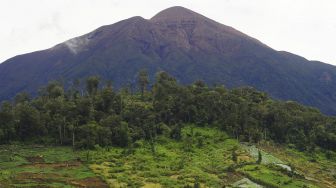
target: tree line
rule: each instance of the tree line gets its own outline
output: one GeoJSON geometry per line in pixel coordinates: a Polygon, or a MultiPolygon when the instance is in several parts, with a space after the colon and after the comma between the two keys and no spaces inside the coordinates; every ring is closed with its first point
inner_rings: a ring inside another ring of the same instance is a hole
{"type": "Polygon", "coordinates": [[[313,151],[317,148],[336,151],[336,118],[322,115],[316,108],[306,107],[292,101],[282,101],[272,100],[266,93],[260,92],[250,87],[228,89],[223,86],[208,87],[203,81],[197,81],[189,85],[181,85],[171,76],[165,72],[158,72],[154,82],[151,84],[146,70],[141,70],[137,76],[138,89],[134,92],[126,87],[117,91],[113,89],[111,82],[104,83],[96,76],[89,77],[82,83],[77,79],[66,90],[60,82],[54,81],[39,90],[38,96],[32,98],[26,93],[18,93],[13,100],[3,102],[0,109],[0,144],[6,144],[14,142],[67,145],[77,148],[91,148],[96,145],[107,146],[131,147],[133,143],[140,139],[145,139],[154,144],[157,135],[163,135],[177,140],[181,139],[181,128],[187,124],[194,124],[200,126],[213,126],[221,129],[240,141],[257,143],[263,140],[270,140],[276,143],[290,145],[300,150],[313,151]]]}

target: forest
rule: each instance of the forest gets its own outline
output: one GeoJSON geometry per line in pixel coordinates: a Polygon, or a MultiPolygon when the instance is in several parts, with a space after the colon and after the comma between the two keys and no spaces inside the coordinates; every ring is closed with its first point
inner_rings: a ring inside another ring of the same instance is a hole
{"type": "MultiPolygon", "coordinates": [[[[6,101],[1,104],[0,115],[0,144],[24,143],[31,144],[43,144],[53,146],[71,146],[75,149],[91,149],[95,147],[115,146],[128,148],[132,149],[137,140],[147,140],[154,151],[157,137],[163,135],[176,140],[181,139],[181,131],[184,126],[192,124],[199,127],[213,127],[225,131],[229,136],[242,142],[258,143],[262,141],[270,141],[303,151],[314,152],[318,147],[325,152],[336,151],[336,118],[324,115],[314,108],[304,106],[292,101],[280,101],[272,99],[266,94],[250,87],[245,87],[229,89],[222,85],[208,86],[202,81],[197,81],[189,85],[180,85],[176,79],[165,72],[157,72],[155,81],[151,82],[146,70],[141,70],[137,75],[137,90],[126,87],[115,91],[111,82],[102,80],[97,76],[92,76],[84,80],[74,80],[70,87],[66,87],[59,81],[54,81],[39,90],[37,96],[30,97],[27,93],[18,93],[12,101],[6,101]]],[[[198,137],[197,142],[202,143],[202,137],[198,137]]]]}

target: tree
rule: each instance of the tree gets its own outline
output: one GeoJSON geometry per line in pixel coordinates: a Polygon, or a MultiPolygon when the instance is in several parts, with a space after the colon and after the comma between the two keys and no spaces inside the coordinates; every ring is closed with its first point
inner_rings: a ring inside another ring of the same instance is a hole
{"type": "Polygon", "coordinates": [[[183,144],[183,148],[185,152],[191,152],[193,148],[193,136],[189,134],[188,133],[184,139],[183,144]]]}
{"type": "Polygon", "coordinates": [[[182,137],[181,128],[182,130],[181,125],[177,124],[178,125],[174,125],[172,128],[170,135],[170,137],[176,140],[180,140],[182,137]]]}
{"type": "Polygon", "coordinates": [[[199,181],[199,177],[195,177],[195,179],[194,188],[200,188],[201,187],[199,181]]]}
{"type": "Polygon", "coordinates": [[[157,113],[159,120],[169,125],[172,123],[177,122],[176,116],[172,116],[177,113],[178,107],[179,90],[180,87],[178,85],[175,79],[165,72],[159,72],[156,76],[156,81],[152,89],[153,97],[153,105],[154,109],[157,113]]]}
{"type": "Polygon", "coordinates": [[[140,72],[138,74],[138,83],[141,93],[142,97],[143,97],[147,87],[149,83],[149,79],[147,70],[143,69],[144,70],[140,70],[140,72]]]}
{"type": "Polygon", "coordinates": [[[129,147],[131,142],[131,139],[127,122],[122,121],[115,131],[114,133],[114,137],[113,142],[117,144],[116,145],[124,147],[129,147]]]}
{"type": "Polygon", "coordinates": [[[110,86],[103,89],[102,90],[99,97],[101,99],[100,110],[104,112],[105,113],[111,113],[112,111],[115,98],[115,93],[113,91],[111,86],[110,86]]]}
{"type": "Polygon", "coordinates": [[[258,150],[258,158],[256,162],[257,164],[261,164],[262,160],[262,155],[260,150],[258,150]]]}
{"type": "Polygon", "coordinates": [[[24,92],[20,92],[22,93],[17,94],[14,99],[14,101],[16,105],[22,103],[28,102],[30,101],[30,97],[28,93],[24,92]]]}
{"type": "Polygon", "coordinates": [[[80,138],[79,141],[79,146],[82,147],[90,149],[94,148],[94,146],[98,144],[98,145],[105,146],[109,144],[110,144],[109,139],[111,135],[111,133],[109,129],[103,127],[96,122],[92,121],[88,123],[79,127],[79,132],[78,134],[80,138]]]}
{"type": "Polygon", "coordinates": [[[89,77],[86,81],[86,88],[89,95],[95,95],[97,93],[99,85],[100,80],[98,76],[93,76],[89,77]]]}
{"type": "Polygon", "coordinates": [[[237,147],[236,145],[232,150],[232,156],[231,154],[232,158],[232,161],[235,163],[239,162],[238,161],[238,157],[236,152],[238,148],[237,147]]]}
{"type": "Polygon", "coordinates": [[[28,104],[20,104],[15,107],[15,116],[16,122],[18,129],[18,133],[17,133],[19,137],[22,141],[26,141],[29,139],[35,138],[39,138],[45,130],[40,121],[40,119],[39,112],[34,108],[28,104]]]}
{"type": "MultiPolygon", "coordinates": [[[[318,110],[290,101],[286,102],[276,101],[268,98],[266,94],[249,87],[233,89],[226,89],[222,86],[209,87],[202,81],[197,81],[191,85],[185,86],[178,84],[175,78],[164,72],[157,73],[155,82],[150,93],[145,93],[149,83],[147,71],[143,70],[138,73],[138,82],[142,97],[124,89],[113,91],[111,83],[104,87],[99,87],[99,78],[95,76],[89,77],[86,81],[87,93],[79,94],[80,86],[79,80],[75,81],[68,91],[64,91],[62,83],[54,81],[39,91],[37,97],[31,98],[25,93],[17,94],[13,103],[7,102],[3,103],[0,110],[0,143],[7,143],[20,140],[26,142],[69,145],[83,147],[90,147],[94,144],[105,145],[116,145],[129,148],[135,140],[144,139],[149,141],[154,152],[157,135],[170,137],[179,141],[182,137],[182,127],[189,123],[201,126],[209,126],[221,128],[232,136],[243,141],[255,143],[266,139],[304,151],[312,153],[319,148],[326,151],[336,151],[336,118],[322,115],[318,110]],[[85,142],[85,138],[91,139],[85,142]]],[[[201,136],[191,134],[190,138],[183,139],[186,143],[186,150],[190,150],[194,141],[199,148],[204,144],[201,136]]],[[[237,162],[237,155],[235,149],[232,153],[232,160],[237,162]]],[[[260,153],[256,162],[263,160],[260,153]]]]}
{"type": "Polygon", "coordinates": [[[64,109],[65,107],[64,111],[66,112],[66,116],[65,114],[67,121],[67,127],[71,133],[71,140],[73,151],[76,147],[76,136],[77,130],[79,126],[80,118],[79,114],[76,108],[76,104],[75,101],[70,101],[66,103],[64,109]]]}
{"type": "Polygon", "coordinates": [[[47,94],[49,98],[55,98],[60,97],[64,95],[64,90],[62,85],[58,82],[53,81],[55,82],[50,82],[47,86],[46,88],[47,94]]]}
{"type": "Polygon", "coordinates": [[[63,145],[63,142],[66,129],[66,114],[68,113],[65,108],[65,102],[64,98],[60,97],[56,97],[58,98],[50,98],[47,102],[45,106],[46,110],[46,114],[47,113],[49,117],[49,121],[47,123],[48,128],[58,133],[58,140],[60,145],[63,145]]]}
{"type": "Polygon", "coordinates": [[[16,135],[15,119],[14,118],[13,108],[10,102],[3,102],[0,111],[0,143],[9,143],[10,141],[15,139],[16,135]]]}
{"type": "Polygon", "coordinates": [[[79,79],[74,79],[72,82],[72,84],[69,91],[69,95],[71,96],[68,96],[72,99],[76,99],[83,95],[82,91],[80,91],[80,85],[81,83],[79,79]]]}

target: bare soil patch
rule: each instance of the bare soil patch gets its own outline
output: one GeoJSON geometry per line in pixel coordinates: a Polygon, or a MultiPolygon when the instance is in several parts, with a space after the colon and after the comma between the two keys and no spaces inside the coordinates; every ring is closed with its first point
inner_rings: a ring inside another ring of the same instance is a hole
{"type": "Polygon", "coordinates": [[[44,183],[59,182],[63,182],[61,181],[57,181],[61,176],[55,173],[42,174],[29,172],[21,172],[23,173],[19,173],[15,178],[15,182],[16,181],[21,183],[30,180],[32,180],[39,183],[44,183]]]}
{"type": "Polygon", "coordinates": [[[27,167],[42,168],[53,168],[57,169],[64,168],[74,168],[78,167],[82,165],[81,162],[77,161],[66,161],[68,162],[54,163],[35,163],[21,166],[23,167],[27,167]]]}
{"type": "Polygon", "coordinates": [[[29,162],[34,164],[35,163],[44,163],[45,162],[43,158],[43,156],[30,156],[25,158],[27,159],[25,160],[29,161],[29,162]]]}
{"type": "Polygon", "coordinates": [[[230,185],[230,184],[235,182],[243,178],[244,178],[244,176],[237,172],[228,172],[226,177],[223,178],[223,182],[228,185],[230,185]]]}
{"type": "Polygon", "coordinates": [[[86,178],[84,179],[76,180],[69,178],[65,178],[58,174],[54,173],[49,173],[43,174],[27,172],[23,172],[23,173],[18,174],[15,179],[15,181],[21,183],[33,181],[39,183],[43,184],[54,183],[56,182],[74,186],[76,187],[85,188],[107,188],[108,186],[104,181],[99,178],[95,177],[86,178]]]}
{"type": "Polygon", "coordinates": [[[106,188],[109,186],[106,183],[99,178],[95,177],[90,177],[92,178],[87,178],[80,180],[75,180],[70,182],[70,184],[77,187],[90,188],[106,188]]]}

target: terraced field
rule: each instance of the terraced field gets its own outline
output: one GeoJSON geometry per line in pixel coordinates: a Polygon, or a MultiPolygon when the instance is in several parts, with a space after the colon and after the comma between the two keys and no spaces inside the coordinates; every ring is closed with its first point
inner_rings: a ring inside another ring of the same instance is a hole
{"type": "Polygon", "coordinates": [[[128,148],[102,148],[98,146],[93,150],[83,150],[73,152],[71,148],[63,147],[21,146],[14,145],[0,146],[0,187],[145,187],[149,188],[162,187],[258,187],[323,187],[334,188],[336,184],[335,172],[336,166],[335,161],[327,159],[322,153],[316,153],[314,160],[307,154],[286,148],[264,143],[256,146],[239,143],[235,140],[228,137],[225,133],[214,128],[204,128],[189,126],[182,130],[182,137],[180,141],[173,140],[163,136],[157,137],[153,143],[141,140],[137,142],[128,148]],[[258,165],[257,161],[260,148],[261,149],[262,159],[258,165]]]}
{"type": "Polygon", "coordinates": [[[70,148],[60,147],[55,147],[51,148],[38,146],[27,146],[29,147],[12,145],[10,146],[0,146],[0,187],[108,187],[107,184],[103,181],[85,165],[75,157],[75,155],[70,148]]]}

